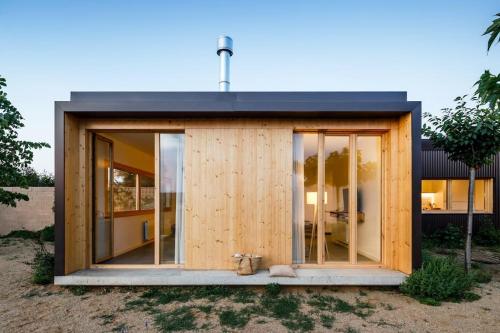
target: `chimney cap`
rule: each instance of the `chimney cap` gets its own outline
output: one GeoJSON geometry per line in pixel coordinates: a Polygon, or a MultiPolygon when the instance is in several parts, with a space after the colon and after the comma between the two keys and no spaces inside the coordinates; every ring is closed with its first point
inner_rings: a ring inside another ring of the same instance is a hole
{"type": "Polygon", "coordinates": [[[218,38],[217,43],[217,55],[221,55],[219,54],[223,51],[228,51],[231,57],[233,54],[233,41],[231,37],[224,35],[222,35],[218,38]]]}

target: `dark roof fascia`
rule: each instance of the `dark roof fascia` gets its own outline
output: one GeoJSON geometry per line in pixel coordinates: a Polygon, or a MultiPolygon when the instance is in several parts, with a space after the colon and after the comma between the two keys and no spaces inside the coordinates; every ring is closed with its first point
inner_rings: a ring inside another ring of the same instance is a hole
{"type": "Polygon", "coordinates": [[[118,101],[135,102],[191,102],[195,101],[200,102],[215,102],[219,103],[226,102],[252,102],[305,102],[312,103],[337,101],[335,102],[350,102],[354,101],[361,102],[407,102],[407,92],[378,92],[374,91],[362,92],[344,92],[340,91],[332,92],[268,92],[124,92],[71,92],[71,101],[80,102],[114,102],[118,101]]]}

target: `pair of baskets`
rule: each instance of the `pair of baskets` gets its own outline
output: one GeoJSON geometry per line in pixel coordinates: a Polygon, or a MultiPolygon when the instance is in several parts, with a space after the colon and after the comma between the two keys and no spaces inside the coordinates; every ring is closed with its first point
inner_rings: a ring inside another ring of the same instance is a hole
{"type": "Polygon", "coordinates": [[[238,275],[252,275],[256,273],[262,260],[262,256],[254,254],[241,254],[237,253],[232,256],[236,269],[238,275]]]}

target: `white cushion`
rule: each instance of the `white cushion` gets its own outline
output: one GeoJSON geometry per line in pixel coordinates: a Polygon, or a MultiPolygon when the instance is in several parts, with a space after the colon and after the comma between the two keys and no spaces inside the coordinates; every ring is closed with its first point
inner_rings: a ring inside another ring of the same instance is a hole
{"type": "Polygon", "coordinates": [[[296,274],[294,270],[291,266],[287,265],[274,265],[269,268],[271,278],[272,277],[296,277],[296,274]]]}

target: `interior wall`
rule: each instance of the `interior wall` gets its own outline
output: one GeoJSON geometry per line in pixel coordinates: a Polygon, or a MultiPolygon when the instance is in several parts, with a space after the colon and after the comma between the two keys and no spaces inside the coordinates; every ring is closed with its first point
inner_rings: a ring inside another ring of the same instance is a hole
{"type": "MultiPolygon", "coordinates": [[[[113,256],[117,256],[124,253],[144,245],[147,241],[143,241],[143,222],[148,220],[148,227],[149,241],[154,240],[154,213],[147,213],[132,216],[120,217],[114,217],[113,244],[113,256]]],[[[119,139],[111,133],[98,133],[103,136],[113,141],[113,158],[115,162],[134,168],[149,172],[154,174],[154,156],[144,151],[140,150],[123,140],[119,139]]]]}

